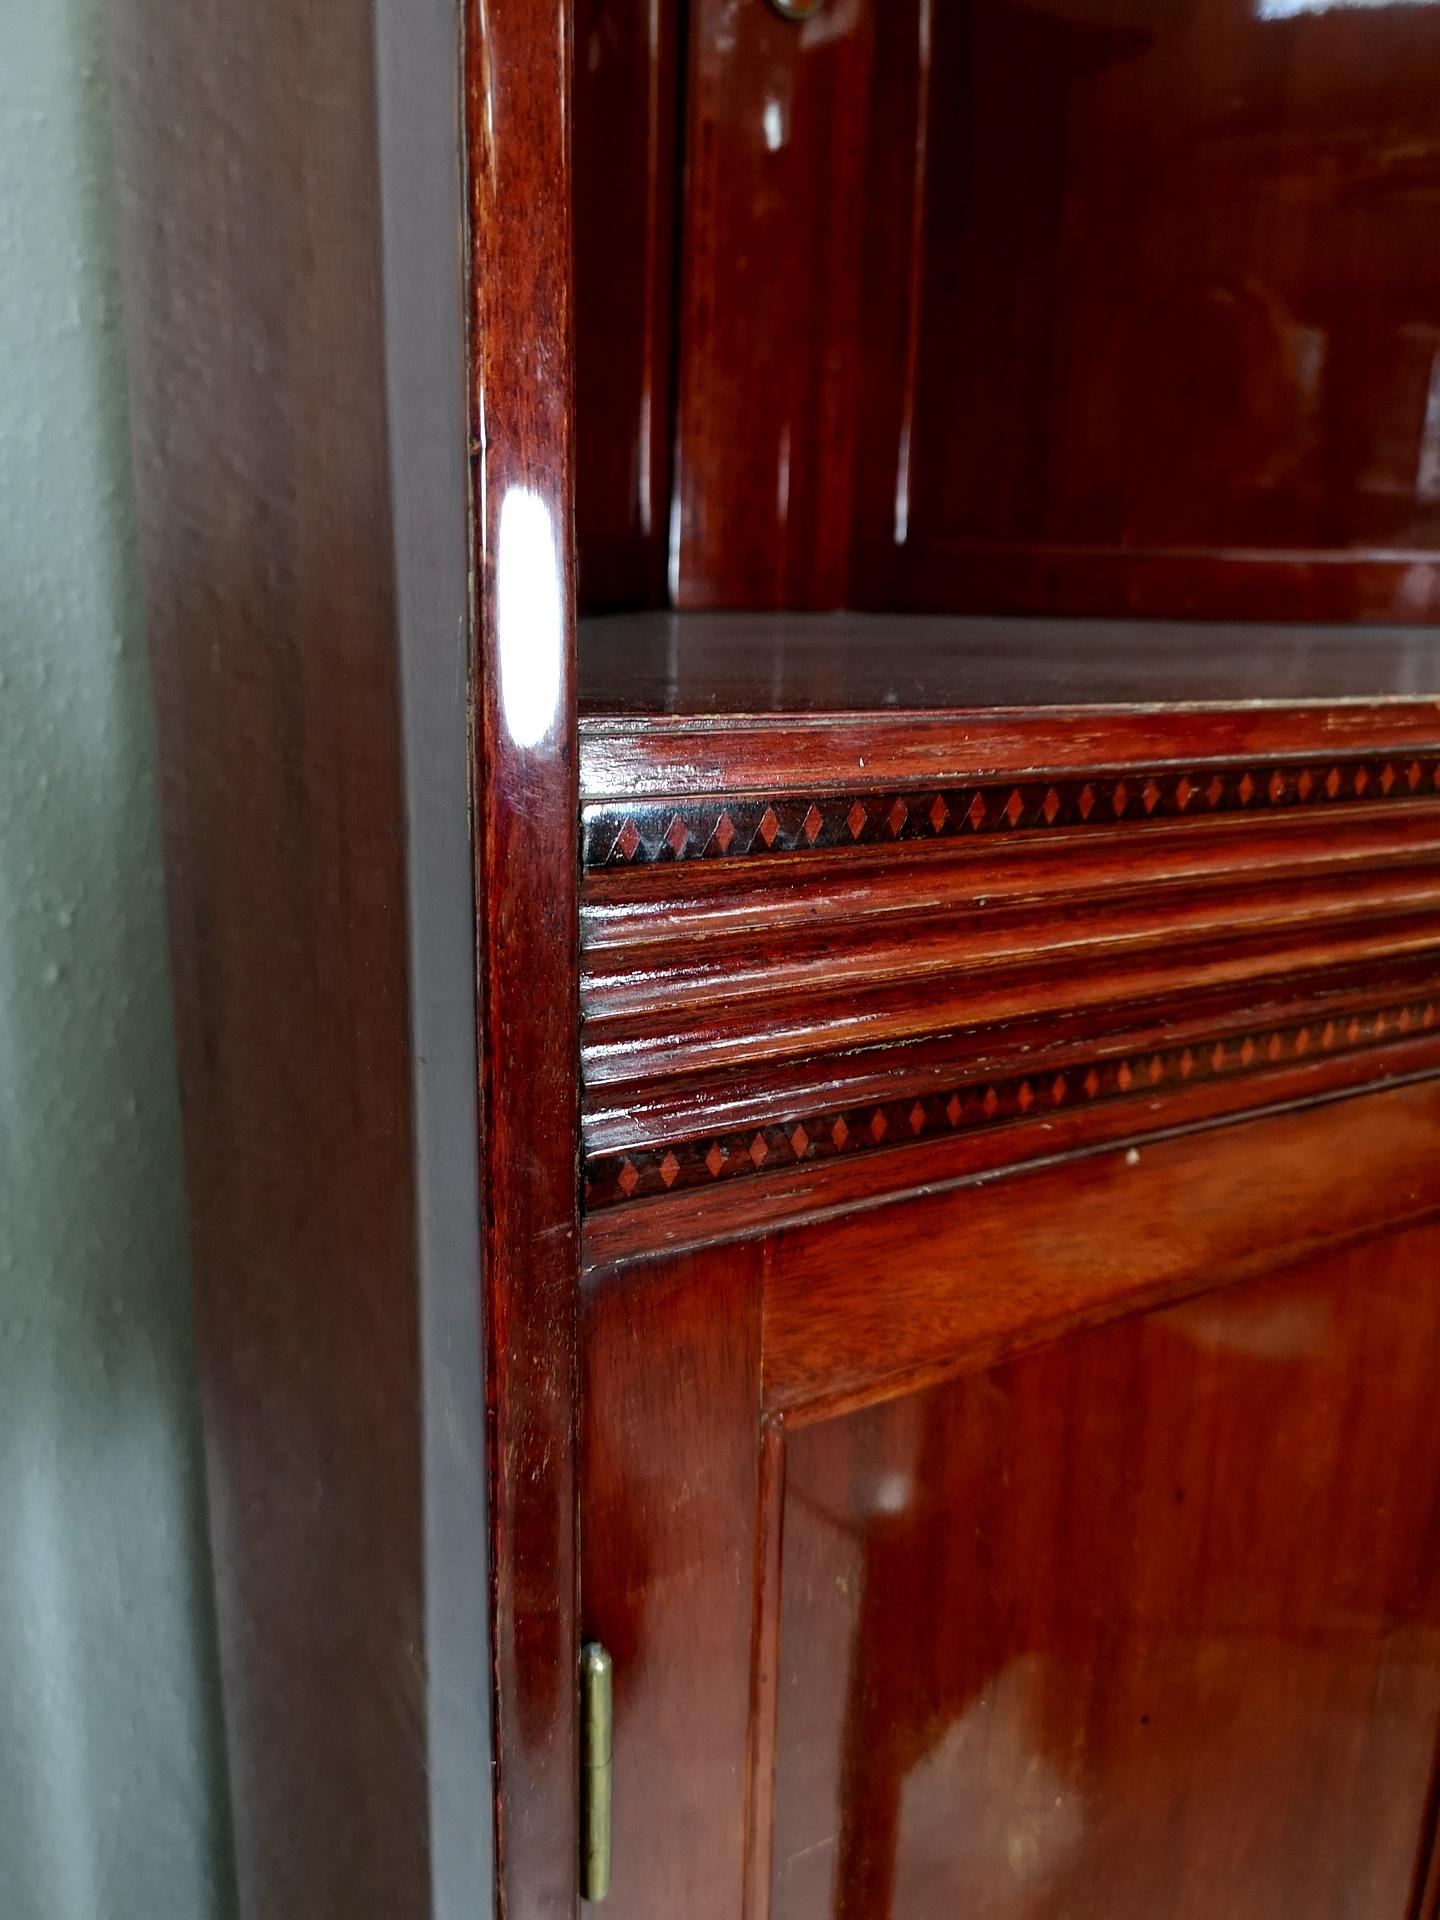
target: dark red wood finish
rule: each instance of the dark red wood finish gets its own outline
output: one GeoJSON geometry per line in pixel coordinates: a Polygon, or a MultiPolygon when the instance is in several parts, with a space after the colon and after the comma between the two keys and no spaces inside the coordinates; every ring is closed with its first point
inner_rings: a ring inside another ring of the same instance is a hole
{"type": "Polygon", "coordinates": [[[581,604],[588,608],[664,605],[666,599],[670,516],[676,202],[680,175],[679,8],[676,0],[577,0],[573,94],[576,461],[576,526],[581,604]]]}
{"type": "Polygon", "coordinates": [[[576,835],[567,13],[496,0],[470,13],[383,5],[316,20],[275,5],[173,8],[116,0],[115,45],[136,453],[155,677],[239,1911],[249,1920],[571,1915],[576,1901],[576,835]]]}
{"type": "MultiPolygon", "coordinates": [[[[406,819],[430,806],[436,761],[454,762],[464,809],[465,432],[452,386],[432,438],[456,476],[448,498],[417,472],[410,429],[460,362],[464,320],[455,171],[461,108],[455,21],[409,26],[397,61],[397,9],[330,9],[117,0],[110,13],[137,495],[156,711],[237,1911],[248,1920],[425,1920],[441,1894],[481,1907],[490,1897],[487,1841],[448,1846],[449,1804],[485,1781],[483,1575],[440,1592],[458,1562],[475,1565],[484,1541],[431,1558],[428,1520],[452,1533],[477,1524],[479,1500],[447,1497],[425,1472],[438,1383],[426,1372],[426,1292],[437,1276],[420,1236],[426,1195],[411,916],[427,884],[457,892],[469,919],[468,835],[440,835],[428,883],[414,872],[406,819]],[[404,648],[414,642],[454,690],[452,726],[423,770],[408,761],[401,693],[404,648]],[[442,1680],[471,1696],[468,1754],[446,1749],[432,1685],[442,1680]],[[427,137],[387,145],[385,119],[414,82],[428,99],[427,137]],[[388,302],[386,248],[426,276],[423,298],[388,302]],[[460,1611],[454,1671],[437,1672],[436,1601],[460,1611]],[[425,608],[443,624],[417,634],[408,595],[418,558],[437,591],[425,608]],[[414,380],[400,421],[394,375],[414,380]]],[[[447,1359],[447,1455],[470,1485],[478,1473],[479,1342],[447,1359]]],[[[469,1061],[473,974],[462,943],[455,1056],[469,1061]]],[[[439,1282],[474,1297],[473,1242],[439,1282]]],[[[474,1076],[466,1074],[451,1129],[473,1140],[474,1076]]]]}
{"type": "MultiPolygon", "coordinates": [[[[1133,632],[1100,643],[1101,685],[1049,656],[1029,692],[933,694],[969,668],[951,630],[921,672],[876,675],[753,649],[727,700],[632,690],[575,719],[569,10],[468,0],[462,39],[469,282],[474,872],[477,1000],[495,1806],[459,1805],[494,1830],[502,1920],[569,1920],[577,1897],[577,1641],[594,1633],[616,1659],[615,1920],[911,1913],[957,1885],[998,1914],[1327,1911],[1433,1913],[1436,1460],[1428,1435],[1440,1125],[1436,685],[1413,635],[1311,679],[1294,644],[1278,690],[1237,643],[1188,698],[1173,634],[1158,679],[1113,675],[1133,632]],[[581,1119],[591,1186],[578,1294],[581,1119]],[[906,1459],[914,1487],[875,1490],[906,1459]]],[[[437,1880],[436,1845],[459,1775],[435,1746],[435,1569],[474,1509],[436,1512],[430,1463],[452,1413],[424,1339],[413,781],[396,657],[403,567],[395,377],[370,20],[302,31],[275,9],[173,20],[134,0],[126,35],[134,271],[153,303],[137,354],[137,423],[157,673],[241,1904],[248,1920],[478,1910],[489,1887],[437,1880]]],[[[1392,7],[1276,19],[1150,4],[1113,11],[822,7],[807,26],[701,0],[692,17],[678,408],[679,597],[690,602],[1098,605],[1174,608],[1435,612],[1426,432],[1411,403],[1435,293],[1418,225],[1432,175],[1417,104],[1437,65],[1429,16],[1392,7]]],[[[585,16],[585,148],[601,138],[614,74],[637,108],[604,178],[639,182],[613,286],[589,230],[578,270],[626,364],[580,349],[596,442],[580,504],[597,599],[658,593],[666,442],[668,13],[585,16]]]]}
{"type": "MultiPolygon", "coordinates": [[[[1437,703],[1408,697],[1318,704],[1012,706],[993,710],[715,715],[657,712],[634,663],[624,681],[636,712],[582,720],[582,1121],[591,1259],[606,1262],[1034,1158],[1094,1140],[1320,1095],[1370,1076],[1381,1081],[1431,1064],[1440,1014],[1437,703]]],[[[1122,669],[1108,639],[1077,662],[1066,623],[1038,623],[1007,677],[1015,695],[1114,684],[1184,691],[1171,640],[1122,669]]],[[[967,653],[945,670],[929,640],[911,670],[900,620],[837,624],[841,653],[874,631],[887,646],[887,686],[963,686],[967,653]]],[[[1333,684],[1357,687],[1389,660],[1401,685],[1423,687],[1436,672],[1433,640],[1414,636],[1398,653],[1318,662],[1333,684]]],[[[1240,649],[1197,666],[1193,678],[1239,701],[1258,681],[1240,649]]],[[[829,690],[834,665],[802,645],[780,691],[798,701],[812,681],[829,690]]],[[[759,621],[741,634],[759,679],[759,621]]],[[[664,623],[683,647],[689,618],[664,623]]]]}
{"type": "Polygon", "coordinates": [[[688,1920],[737,1920],[747,1807],[743,1773],[751,1709],[752,1584],[759,1541],[756,1433],[760,1388],[760,1255],[754,1248],[727,1249],[721,1254],[678,1259],[649,1270],[643,1290],[622,1279],[590,1289],[583,1309],[583,1629],[605,1643],[615,1663],[616,1753],[613,1887],[605,1910],[625,1915],[686,1915],[688,1920]]]}
{"type": "Polygon", "coordinates": [[[569,11],[490,1],[470,6],[466,55],[471,236],[476,616],[476,879],[481,1007],[482,1233],[488,1332],[498,1895],[501,1920],[553,1920],[574,1912],[579,1878],[575,1458],[576,1383],[576,806],[570,265],[569,11]]]}
{"type": "MultiPolygon", "coordinates": [[[[719,702],[677,661],[687,617],[614,628],[665,639],[639,661],[608,653],[625,699],[582,718],[581,983],[586,1276],[583,1612],[618,1648],[616,1920],[672,1910],[762,1920],[916,1920],[962,1908],[992,1915],[1414,1914],[1431,1852],[1440,1673],[1440,1598],[1427,1545],[1440,1518],[1435,1450],[1412,1475],[1437,1335],[1431,1273],[1440,1248],[1440,895],[1433,642],[1311,655],[1331,698],[1304,698],[1301,637],[1270,634],[1283,661],[1273,693],[1237,635],[1188,670],[1210,699],[1189,705],[1182,640],[1105,633],[1031,624],[1008,674],[961,625],[906,657],[902,621],[839,622],[829,654],[792,620],[742,622],[719,702]],[[1009,704],[948,712],[936,695],[974,671],[1009,704]],[[869,632],[890,649],[846,678],[843,656],[869,632]],[[864,709],[882,678],[894,704],[864,709]]],[[[719,658],[725,632],[709,621],[699,645],[719,658]]]]}
{"type": "Polygon", "coordinates": [[[772,1909],[775,1920],[906,1920],[955,1911],[1007,1920],[1062,1913],[1075,1920],[1405,1918],[1417,1873],[1440,1706],[1440,1571],[1433,1549],[1440,1499],[1430,1380],[1440,1329],[1440,1231],[1433,1226],[1323,1256],[1274,1275],[1056,1344],[996,1369],[799,1432],[787,1441],[772,1909]]]}
{"type": "Polygon", "coordinates": [[[1228,1126],[1057,1158],[1050,1167],[868,1210],[833,1224],[804,1226],[775,1240],[767,1263],[764,1308],[765,1406],[794,1426],[854,1405],[900,1394],[1046,1339],[1288,1263],[1329,1245],[1363,1240],[1440,1211],[1440,1181],[1436,1175],[1440,1098],[1433,1059],[1426,1077],[1357,1101],[1338,1099],[1228,1126]]]}
{"type": "Polygon", "coordinates": [[[1424,7],[1358,12],[1274,4],[1067,4],[1039,13],[984,1],[966,9],[934,8],[929,64],[920,337],[911,384],[899,386],[896,479],[861,517],[876,552],[904,494],[908,555],[865,589],[883,604],[964,594],[969,605],[1259,617],[1434,618],[1440,606],[1434,461],[1440,272],[1421,239],[1437,180],[1427,129],[1440,65],[1440,29],[1424,7]]]}
{"type": "MultiPolygon", "coordinates": [[[[1202,710],[1246,709],[1255,728],[1338,702],[1346,705],[1325,723],[1328,739],[1340,723],[1373,719],[1355,709],[1440,699],[1440,649],[1434,627],[1329,625],[895,613],[691,612],[652,610],[589,618],[580,626],[579,705],[587,741],[587,781],[597,779],[594,742],[605,732],[658,735],[665,716],[693,742],[707,738],[727,715],[764,732],[771,758],[786,751],[791,729],[766,722],[775,713],[820,720],[842,714],[863,715],[866,730],[917,729],[922,714],[934,719],[964,710],[991,728],[1022,712],[1064,713],[1058,731],[1072,731],[1076,709],[1098,709],[1113,728],[1127,709],[1139,709],[1152,756],[1163,739],[1178,739],[1185,753],[1222,751],[1201,741],[1202,710]]],[[[1238,751],[1280,750],[1253,742],[1238,751]]],[[[1296,743],[1315,746],[1313,730],[1296,743]]]]}
{"type": "Polygon", "coordinates": [[[1429,238],[1437,180],[1432,137],[1440,26],[1426,7],[1347,8],[1214,0],[1179,10],[1161,0],[1067,0],[1038,11],[993,0],[823,6],[801,26],[758,6],[699,0],[691,40],[677,428],[678,605],[900,607],[1259,618],[1432,619],[1440,612],[1440,274],[1429,238]]]}
{"type": "Polygon", "coordinates": [[[870,5],[847,8],[798,28],[765,4],[728,8],[724,0],[696,0],[690,18],[677,380],[675,604],[682,606],[842,605],[846,594],[857,417],[854,386],[861,364],[859,287],[863,258],[869,72],[873,31],[870,5]]]}
{"type": "Polygon", "coordinates": [[[1440,1598],[1430,1546],[1440,1509],[1427,1391],[1435,1347],[1440,1094],[1432,1077],[1404,1088],[1099,1155],[702,1253],[593,1275],[586,1308],[584,1615],[617,1651],[615,1920],[644,1920],[678,1902],[698,1916],[927,1915],[964,1906],[1000,1916],[1068,1910],[1146,1920],[1171,1911],[1406,1915],[1430,1846],[1429,1794],[1440,1700],[1440,1598]]]}

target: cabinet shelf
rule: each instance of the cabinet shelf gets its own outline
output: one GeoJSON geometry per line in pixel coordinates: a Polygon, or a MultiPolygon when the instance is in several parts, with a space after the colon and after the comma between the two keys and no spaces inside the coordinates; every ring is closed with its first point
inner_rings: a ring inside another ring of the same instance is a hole
{"type": "Polygon", "coordinates": [[[1440,628],[843,613],[651,612],[588,617],[579,624],[580,709],[585,717],[977,711],[986,709],[1302,706],[1440,699],[1440,628]]]}

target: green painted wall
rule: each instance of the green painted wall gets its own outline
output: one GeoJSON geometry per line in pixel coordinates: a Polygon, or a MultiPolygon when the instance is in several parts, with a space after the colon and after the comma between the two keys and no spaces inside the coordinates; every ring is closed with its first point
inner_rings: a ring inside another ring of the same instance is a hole
{"type": "Polygon", "coordinates": [[[178,1131],[153,783],[151,716],[133,546],[101,0],[7,0],[0,72],[0,1913],[4,1920],[206,1920],[231,1913],[178,1131]]]}

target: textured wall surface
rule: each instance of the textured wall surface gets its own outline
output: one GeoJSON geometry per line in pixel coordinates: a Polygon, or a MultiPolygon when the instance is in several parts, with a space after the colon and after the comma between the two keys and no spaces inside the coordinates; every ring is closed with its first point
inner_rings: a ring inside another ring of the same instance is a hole
{"type": "Polygon", "coordinates": [[[203,1495],[154,795],[149,697],[134,564],[100,0],[11,0],[0,67],[0,1915],[5,1920],[207,1920],[231,1913],[224,1788],[206,1571],[203,1495]]]}

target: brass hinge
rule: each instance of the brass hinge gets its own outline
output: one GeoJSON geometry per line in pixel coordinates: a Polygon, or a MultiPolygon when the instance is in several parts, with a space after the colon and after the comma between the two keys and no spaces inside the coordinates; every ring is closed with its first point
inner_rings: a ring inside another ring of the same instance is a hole
{"type": "Polygon", "coordinates": [[[583,1644],[580,1659],[581,1742],[581,1895],[587,1901],[601,1901],[609,1890],[611,1866],[613,1695],[611,1658],[602,1645],[593,1641],[583,1644]]]}

